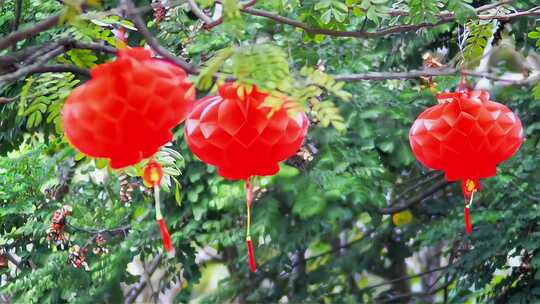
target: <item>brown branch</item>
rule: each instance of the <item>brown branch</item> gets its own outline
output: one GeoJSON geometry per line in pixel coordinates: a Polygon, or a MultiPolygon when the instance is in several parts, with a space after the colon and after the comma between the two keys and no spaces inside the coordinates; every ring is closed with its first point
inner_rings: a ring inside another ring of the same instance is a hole
{"type": "MultiPolygon", "coordinates": [[[[16,32],[17,31],[20,24],[21,19],[22,15],[22,11],[23,1],[21,0],[16,0],[15,15],[15,20],[12,27],[12,32],[16,32]]],[[[12,50],[15,51],[16,51],[17,48],[16,43],[12,45],[12,50]]]]}
{"type": "Polygon", "coordinates": [[[0,97],[0,104],[5,104],[13,102],[19,98],[17,97],[0,97]]]}
{"type": "Polygon", "coordinates": [[[364,80],[377,81],[399,79],[413,79],[423,77],[446,76],[457,75],[461,73],[468,76],[480,78],[484,78],[504,83],[510,85],[526,85],[533,84],[538,81],[537,77],[532,77],[522,80],[506,79],[490,74],[467,70],[462,70],[444,67],[439,69],[435,69],[415,70],[403,72],[370,72],[354,74],[347,74],[335,75],[334,78],[339,81],[360,81],[364,80]]]}
{"type": "Polygon", "coordinates": [[[62,38],[59,41],[26,50],[5,55],[0,57],[0,66],[14,67],[16,63],[23,61],[28,64],[17,69],[10,73],[0,76],[0,85],[11,82],[21,77],[32,74],[50,72],[70,72],[74,74],[85,76],[89,76],[89,71],[79,67],[68,65],[45,65],[48,61],[61,54],[73,48],[80,49],[86,49],[111,54],[116,54],[116,49],[109,46],[96,43],[80,42],[70,38],[62,38]],[[39,59],[38,62],[34,60],[39,59]]]}
{"type": "MultiPolygon", "coordinates": [[[[213,22],[205,24],[204,28],[208,30],[213,28],[214,27],[223,23],[223,15],[222,17],[223,12],[221,12],[219,16],[213,16],[212,21],[213,22]]],[[[248,8],[255,5],[256,4],[256,0],[250,0],[243,3],[241,3],[242,8],[248,8]]],[[[222,5],[221,1],[216,1],[216,5],[222,5]]]]}
{"type": "Polygon", "coordinates": [[[198,6],[194,0],[187,0],[187,2],[190,7],[191,12],[196,16],[202,21],[206,24],[209,24],[213,22],[213,20],[202,11],[198,6]]]}
{"type": "Polygon", "coordinates": [[[418,203],[422,201],[426,198],[443,189],[450,184],[445,179],[441,179],[438,181],[433,183],[431,187],[427,188],[423,191],[419,192],[408,200],[401,201],[389,207],[379,209],[379,212],[383,214],[391,214],[405,210],[418,203]]]}
{"type": "MultiPolygon", "coordinates": [[[[241,11],[247,14],[266,18],[274,21],[278,23],[284,24],[303,29],[305,31],[312,34],[321,34],[330,36],[341,37],[366,38],[368,39],[386,36],[391,34],[407,32],[424,28],[429,28],[455,21],[456,18],[454,14],[441,15],[439,21],[435,23],[423,23],[411,25],[405,24],[388,27],[371,32],[361,30],[353,31],[340,31],[314,27],[297,20],[282,16],[278,14],[262,10],[250,8],[242,8],[241,11]]],[[[540,16],[539,6],[528,10],[506,15],[478,15],[477,17],[482,20],[503,20],[507,21],[516,18],[530,16],[540,16]]],[[[474,11],[478,13],[478,9],[474,11]]]]}
{"type": "Polygon", "coordinates": [[[389,280],[363,288],[359,291],[364,291],[382,286],[387,285],[393,284],[397,282],[408,280],[418,277],[422,277],[422,276],[443,270],[447,269],[451,266],[449,265],[445,265],[447,266],[443,266],[435,268],[419,273],[411,275],[404,276],[394,279],[389,280]]]}
{"type": "Polygon", "coordinates": [[[24,60],[27,63],[32,63],[35,59],[59,46],[63,46],[65,51],[72,49],[84,49],[91,50],[104,53],[112,54],[116,54],[116,49],[113,47],[97,43],[87,42],[81,42],[76,40],[72,38],[62,38],[57,41],[51,43],[30,48],[28,51],[24,50],[19,52],[8,54],[0,57],[0,64],[7,63],[12,59],[11,63],[19,62],[24,60]]]}
{"type": "Polygon", "coordinates": [[[58,24],[60,20],[61,14],[57,14],[36,23],[32,26],[27,28],[22,29],[12,33],[6,37],[0,40],[0,50],[5,49],[12,45],[21,40],[27,39],[35,36],[42,32],[47,30],[58,24]]]}
{"type": "Polygon", "coordinates": [[[76,40],[71,39],[65,42],[66,47],[70,48],[81,49],[92,50],[98,52],[110,54],[114,55],[117,51],[116,48],[110,46],[97,43],[92,43],[76,41],[76,40]]]}
{"type": "Polygon", "coordinates": [[[42,65],[38,63],[20,69],[13,73],[7,74],[0,77],[0,87],[21,77],[34,74],[53,72],[54,73],[62,73],[67,72],[78,75],[89,77],[90,75],[88,70],[80,67],[69,65],[42,65]]]}
{"type": "Polygon", "coordinates": [[[9,252],[8,248],[2,247],[0,247],[0,254],[4,254],[8,261],[15,265],[17,269],[22,270],[24,269],[24,267],[30,266],[31,269],[36,269],[36,266],[32,261],[28,260],[25,261],[10,252],[9,252]]]}
{"type": "Polygon", "coordinates": [[[50,60],[63,53],[65,48],[62,46],[57,46],[51,50],[40,58],[41,59],[35,62],[36,63],[21,68],[12,73],[0,76],[0,85],[4,83],[8,83],[26,75],[30,74],[35,73],[36,69],[38,69],[45,64],[50,60]]]}
{"type": "Polygon", "coordinates": [[[521,17],[534,16],[540,16],[540,6],[538,6],[530,9],[526,11],[518,12],[510,14],[504,15],[480,15],[479,14],[478,19],[483,20],[494,20],[509,21],[513,19],[521,17]]]}
{"type": "Polygon", "coordinates": [[[171,53],[165,48],[160,45],[156,38],[153,37],[151,33],[147,27],[145,22],[136,10],[131,0],[122,0],[121,5],[122,9],[126,12],[127,15],[133,22],[138,31],[143,37],[147,43],[154,51],[165,59],[183,68],[187,72],[191,74],[198,74],[198,68],[189,63],[184,59],[171,53]]]}
{"type": "Polygon", "coordinates": [[[512,0],[503,0],[494,3],[481,6],[476,9],[476,12],[479,13],[484,12],[507,4],[510,4],[514,1],[512,0]]]}
{"type": "Polygon", "coordinates": [[[60,49],[59,54],[57,55],[59,55],[63,52],[67,51],[67,48],[62,44],[58,42],[53,42],[55,43],[48,44],[43,46],[42,48],[38,49],[29,55],[24,61],[25,64],[29,64],[38,61],[36,60],[41,60],[43,56],[48,56],[49,53],[57,49],[60,49]]]}
{"type": "Polygon", "coordinates": [[[420,297],[433,295],[447,288],[453,283],[453,280],[450,280],[450,281],[446,283],[435,289],[433,289],[423,292],[413,292],[392,296],[388,298],[383,300],[378,301],[374,302],[380,304],[387,303],[399,303],[399,301],[397,300],[408,299],[412,297],[420,297]]]}
{"type": "MultiPolygon", "coordinates": [[[[475,11],[477,14],[499,7],[508,4],[512,3],[513,0],[505,0],[486,5],[481,6],[475,9],[475,11]]],[[[390,11],[386,13],[390,16],[409,16],[409,12],[404,10],[390,10],[390,11]]],[[[445,18],[453,15],[453,13],[449,11],[444,11],[436,15],[440,19],[445,18]]]]}
{"type": "Polygon", "coordinates": [[[156,271],[163,256],[162,253],[158,253],[153,259],[150,263],[148,269],[148,273],[146,276],[142,276],[138,283],[134,284],[134,285],[125,296],[124,304],[131,304],[135,302],[138,296],[147,285],[152,274],[156,271]]]}
{"type": "Polygon", "coordinates": [[[374,38],[384,36],[395,33],[405,32],[425,28],[432,27],[452,21],[454,17],[444,19],[436,23],[424,23],[416,25],[401,25],[385,28],[374,32],[360,31],[340,31],[328,29],[311,27],[311,26],[300,21],[285,17],[275,13],[268,12],[263,10],[248,8],[243,8],[241,11],[248,14],[270,19],[278,23],[284,24],[303,29],[305,31],[311,34],[320,34],[337,37],[366,38],[374,38]]]}
{"type": "Polygon", "coordinates": [[[108,229],[86,228],[82,227],[78,227],[68,223],[67,226],[75,231],[82,232],[89,234],[93,234],[98,235],[100,234],[105,235],[116,236],[120,235],[124,236],[128,234],[129,230],[131,229],[131,225],[127,224],[117,227],[108,229]]]}
{"type": "MultiPolygon", "coordinates": [[[[348,248],[357,243],[365,239],[366,236],[368,236],[376,230],[374,229],[369,229],[363,233],[362,237],[359,238],[351,241],[342,245],[336,246],[333,248],[329,250],[313,256],[303,259],[304,262],[310,260],[316,259],[327,255],[336,253],[344,249],[348,248]]],[[[290,266],[293,270],[296,266],[298,266],[296,262],[290,266]]]]}

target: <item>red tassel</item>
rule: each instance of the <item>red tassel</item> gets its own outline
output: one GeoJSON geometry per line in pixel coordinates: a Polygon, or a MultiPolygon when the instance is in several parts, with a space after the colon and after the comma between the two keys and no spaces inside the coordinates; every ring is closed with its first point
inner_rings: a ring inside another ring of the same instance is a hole
{"type": "Polygon", "coordinates": [[[472,230],[472,226],[470,216],[469,206],[468,208],[467,205],[464,209],[464,218],[465,222],[466,230],[467,235],[471,234],[472,230]]]}
{"type": "Polygon", "coordinates": [[[167,252],[171,252],[174,250],[171,240],[170,235],[166,226],[165,222],[163,218],[162,218],[158,220],[158,222],[163,243],[164,247],[167,252]]]}
{"type": "Polygon", "coordinates": [[[251,272],[255,272],[256,270],[255,258],[254,256],[252,244],[251,238],[248,237],[246,241],[247,245],[248,253],[249,264],[251,272]]]}

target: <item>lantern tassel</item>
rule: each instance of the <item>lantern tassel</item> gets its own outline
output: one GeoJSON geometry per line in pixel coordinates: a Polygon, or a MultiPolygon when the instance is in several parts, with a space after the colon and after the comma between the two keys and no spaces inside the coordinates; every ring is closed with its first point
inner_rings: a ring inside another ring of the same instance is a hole
{"type": "Polygon", "coordinates": [[[253,199],[253,195],[251,185],[250,178],[245,179],[246,204],[247,210],[247,220],[246,237],[246,241],[248,253],[248,257],[250,269],[251,273],[256,271],[256,264],[253,249],[251,237],[250,233],[251,217],[251,208],[253,199]]]}
{"type": "Polygon", "coordinates": [[[174,250],[170,236],[170,234],[168,230],[164,219],[161,212],[160,203],[160,197],[159,193],[160,193],[159,185],[154,185],[155,210],[156,212],[156,219],[158,223],[163,244],[165,250],[170,254],[174,256],[174,250]]]}
{"type": "Polygon", "coordinates": [[[472,230],[472,225],[470,213],[470,208],[472,204],[475,192],[480,188],[480,184],[477,180],[475,181],[471,179],[467,179],[462,181],[462,189],[464,197],[464,219],[466,231],[467,235],[471,234],[472,230]]]}
{"type": "Polygon", "coordinates": [[[470,217],[469,206],[466,205],[464,208],[464,217],[466,229],[466,233],[467,235],[471,234],[472,230],[472,226],[470,217]]]}

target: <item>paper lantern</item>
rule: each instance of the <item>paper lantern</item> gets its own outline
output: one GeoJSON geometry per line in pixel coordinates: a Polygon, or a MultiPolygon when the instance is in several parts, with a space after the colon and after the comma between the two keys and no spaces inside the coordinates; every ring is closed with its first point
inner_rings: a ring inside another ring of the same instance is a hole
{"type": "Polygon", "coordinates": [[[413,152],[418,160],[427,167],[444,171],[446,180],[451,181],[461,181],[463,191],[465,198],[465,214],[466,230],[469,234],[472,229],[470,222],[469,207],[475,192],[481,187],[480,179],[496,175],[496,166],[513,155],[519,148],[523,140],[523,130],[520,120],[512,111],[502,104],[490,100],[487,91],[466,89],[457,91],[453,93],[442,93],[437,96],[439,104],[429,108],[419,115],[410,130],[409,139],[413,152]]]}
{"type": "Polygon", "coordinates": [[[62,111],[63,129],[68,140],[76,149],[89,156],[110,159],[110,166],[115,169],[121,168],[138,163],[141,159],[151,157],[163,145],[172,140],[172,129],[184,120],[191,109],[195,98],[195,91],[186,74],[181,68],[162,60],[152,58],[150,51],[140,47],[119,49],[117,60],[97,66],[91,70],[91,79],[74,90],[68,98],[62,111]]]}
{"type": "Polygon", "coordinates": [[[206,97],[197,102],[192,112],[186,121],[185,130],[188,145],[191,150],[199,159],[218,168],[218,173],[226,179],[237,180],[244,180],[252,176],[266,176],[276,174],[279,170],[279,162],[295,154],[301,145],[308,129],[308,119],[304,112],[299,112],[291,117],[284,108],[269,116],[271,108],[260,106],[268,95],[259,91],[253,86],[251,92],[247,92],[244,88],[238,88],[234,83],[227,83],[220,87],[218,96],[206,97]]]}
{"type": "Polygon", "coordinates": [[[249,233],[249,214],[252,198],[249,180],[251,176],[264,176],[276,174],[279,170],[279,162],[284,160],[295,154],[302,144],[308,129],[309,122],[305,112],[297,112],[291,116],[284,107],[270,114],[271,109],[261,105],[268,96],[253,86],[250,88],[232,83],[226,83],[219,88],[219,95],[204,98],[197,102],[194,109],[186,120],[185,129],[185,135],[189,148],[200,160],[217,168],[220,175],[227,179],[234,180],[245,180],[247,197],[248,213],[248,236],[247,240],[251,271],[255,270],[249,233]]]}

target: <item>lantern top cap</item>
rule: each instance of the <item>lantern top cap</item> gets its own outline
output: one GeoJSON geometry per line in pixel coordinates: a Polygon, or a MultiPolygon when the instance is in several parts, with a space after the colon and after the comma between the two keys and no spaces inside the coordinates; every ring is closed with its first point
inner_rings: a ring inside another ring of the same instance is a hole
{"type": "Polygon", "coordinates": [[[140,61],[147,60],[152,58],[152,54],[151,51],[142,47],[136,47],[132,48],[127,48],[119,49],[118,52],[118,57],[123,59],[124,58],[131,58],[140,61]]]}
{"type": "Polygon", "coordinates": [[[128,65],[133,64],[133,62],[141,62],[152,59],[152,55],[151,51],[146,49],[142,47],[135,47],[133,48],[128,48],[118,49],[117,58],[116,60],[102,64],[92,68],[91,73],[92,78],[111,73],[115,70],[122,70],[128,65]]]}
{"type": "Polygon", "coordinates": [[[436,97],[439,103],[441,104],[464,98],[469,99],[477,99],[481,102],[487,102],[490,100],[490,96],[488,92],[484,90],[477,90],[469,88],[459,89],[453,92],[447,92],[439,93],[436,97]]]}

